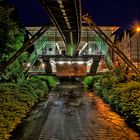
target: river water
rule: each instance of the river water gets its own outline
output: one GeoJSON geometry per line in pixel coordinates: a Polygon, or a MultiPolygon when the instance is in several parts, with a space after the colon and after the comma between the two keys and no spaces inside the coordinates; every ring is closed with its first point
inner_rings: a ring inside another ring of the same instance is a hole
{"type": "MultiPolygon", "coordinates": [[[[50,94],[50,98],[52,105],[47,115],[44,115],[45,111],[42,112],[44,113],[40,113],[47,106],[46,101],[42,103],[44,105],[38,107],[44,108],[42,109],[36,109],[38,113],[31,119],[31,117],[27,118],[29,121],[29,125],[26,125],[25,131],[23,131],[23,134],[15,140],[140,140],[140,138],[137,133],[127,126],[123,119],[117,114],[111,110],[110,106],[104,103],[103,102],[100,97],[96,96],[94,93],[87,91],[82,90],[79,86],[77,89],[76,85],[68,85],[62,86],[61,86],[50,94]],[[37,123],[41,120],[43,120],[43,123],[37,123]]],[[[47,108],[46,111],[47,113],[47,108]]]]}

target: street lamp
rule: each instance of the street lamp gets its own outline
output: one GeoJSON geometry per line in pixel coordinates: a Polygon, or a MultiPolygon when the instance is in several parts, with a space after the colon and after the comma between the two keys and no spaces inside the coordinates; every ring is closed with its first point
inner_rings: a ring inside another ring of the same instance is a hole
{"type": "Polygon", "coordinates": [[[137,27],[136,30],[138,32],[140,32],[140,27],[137,27]]]}

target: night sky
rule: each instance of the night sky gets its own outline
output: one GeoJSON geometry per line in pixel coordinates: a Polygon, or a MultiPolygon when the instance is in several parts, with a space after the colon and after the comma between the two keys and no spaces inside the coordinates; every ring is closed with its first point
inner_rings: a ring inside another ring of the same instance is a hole
{"type": "MultiPolygon", "coordinates": [[[[126,27],[130,27],[134,26],[134,24],[138,22],[138,18],[140,21],[140,0],[82,0],[82,11],[83,15],[88,11],[92,18],[93,18],[97,25],[103,25],[107,26],[112,25],[116,25],[124,28],[126,27]]],[[[21,23],[25,26],[39,26],[44,24],[48,22],[50,20],[49,19],[46,13],[39,3],[39,0],[9,0],[10,2],[16,6],[18,14],[20,18],[21,23]]]]}

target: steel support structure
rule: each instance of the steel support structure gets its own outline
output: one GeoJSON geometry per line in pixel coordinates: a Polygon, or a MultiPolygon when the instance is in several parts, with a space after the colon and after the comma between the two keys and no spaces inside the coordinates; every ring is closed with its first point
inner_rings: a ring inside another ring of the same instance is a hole
{"type": "Polygon", "coordinates": [[[104,42],[106,42],[107,45],[121,58],[138,76],[140,76],[140,72],[136,67],[125,55],[117,46],[114,42],[112,42],[110,38],[96,25],[92,19],[92,18],[87,15],[84,15],[83,18],[84,21],[88,24],[91,29],[95,31],[104,42]]]}
{"type": "Polygon", "coordinates": [[[0,67],[0,72],[2,72],[11,64],[23,53],[26,49],[31,47],[33,43],[37,40],[51,27],[52,27],[52,24],[50,23],[47,25],[42,26],[36,34],[31,37],[31,39],[30,39],[26,42],[24,44],[18,51],[14,54],[13,55],[6,63],[5,61],[5,64],[0,67]]]}
{"type": "Polygon", "coordinates": [[[54,0],[39,0],[43,8],[50,18],[53,23],[57,28],[62,37],[65,44],[65,50],[67,55],[73,55],[73,51],[75,51],[75,50],[79,44],[80,40],[81,30],[81,1],[79,0],[64,0],[60,1],[54,0]]]}

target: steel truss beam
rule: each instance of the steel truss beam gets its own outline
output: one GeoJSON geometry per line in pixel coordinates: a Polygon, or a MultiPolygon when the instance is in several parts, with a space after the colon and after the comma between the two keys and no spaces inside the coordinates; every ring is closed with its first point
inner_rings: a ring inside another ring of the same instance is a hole
{"type": "Polygon", "coordinates": [[[42,26],[36,34],[31,37],[31,39],[30,39],[26,42],[25,43],[18,51],[14,54],[13,55],[6,63],[5,61],[5,64],[0,67],[0,72],[2,72],[11,64],[23,53],[26,49],[31,47],[33,43],[37,40],[51,27],[52,27],[52,24],[50,23],[47,25],[42,26]]]}
{"type": "MultiPolygon", "coordinates": [[[[73,50],[75,50],[78,45],[80,41],[81,27],[81,4],[80,0],[75,0],[67,1],[69,0],[64,0],[60,1],[64,4],[59,4],[59,1],[55,0],[39,0],[39,1],[41,4],[46,13],[48,14],[51,20],[57,28],[63,39],[65,44],[65,50],[67,54],[69,54],[69,50],[68,46],[72,47],[72,49],[73,50]],[[65,31],[67,30],[68,32],[65,31]],[[75,46],[73,47],[71,46],[75,46]],[[73,9],[70,9],[71,8],[73,9]]],[[[71,55],[73,55],[72,53],[71,55]]]]}
{"type": "Polygon", "coordinates": [[[117,46],[114,42],[112,42],[110,38],[100,29],[88,15],[84,15],[83,18],[84,21],[88,24],[90,28],[96,32],[103,41],[105,41],[108,46],[122,59],[138,76],[140,76],[140,72],[130,60],[125,55],[117,46]]]}
{"type": "Polygon", "coordinates": [[[47,5],[45,1],[46,0],[39,0],[41,4],[41,5],[45,11],[46,13],[50,15],[51,20],[55,26],[56,26],[60,33],[65,43],[66,43],[66,39],[62,31],[55,18],[47,5]]]}

